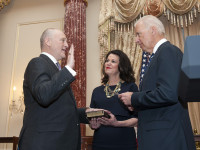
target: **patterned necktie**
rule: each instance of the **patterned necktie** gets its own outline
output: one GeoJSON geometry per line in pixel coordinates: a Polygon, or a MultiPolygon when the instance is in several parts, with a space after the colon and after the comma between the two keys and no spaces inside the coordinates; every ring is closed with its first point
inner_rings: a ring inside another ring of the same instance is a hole
{"type": "Polygon", "coordinates": [[[145,72],[146,66],[147,66],[150,54],[150,53],[147,52],[143,52],[142,57],[142,63],[140,75],[140,84],[142,80],[145,72]]]}
{"type": "Polygon", "coordinates": [[[150,62],[154,55],[154,54],[153,52],[151,56],[150,53],[146,52],[143,52],[142,59],[142,63],[140,75],[140,85],[141,83],[146,69],[150,63],[150,62]]]}
{"type": "Polygon", "coordinates": [[[61,69],[61,67],[58,61],[56,64],[56,65],[60,72],[61,69]]]}
{"type": "Polygon", "coordinates": [[[148,59],[147,67],[149,65],[152,59],[155,54],[153,52],[150,56],[149,61],[148,59]]]}

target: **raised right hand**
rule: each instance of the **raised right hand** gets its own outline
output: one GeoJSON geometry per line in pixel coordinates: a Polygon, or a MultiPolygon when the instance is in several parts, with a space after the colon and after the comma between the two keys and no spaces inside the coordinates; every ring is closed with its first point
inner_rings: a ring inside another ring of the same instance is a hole
{"type": "Polygon", "coordinates": [[[68,53],[67,65],[71,68],[73,69],[75,65],[74,52],[74,45],[72,44],[68,53]]]}

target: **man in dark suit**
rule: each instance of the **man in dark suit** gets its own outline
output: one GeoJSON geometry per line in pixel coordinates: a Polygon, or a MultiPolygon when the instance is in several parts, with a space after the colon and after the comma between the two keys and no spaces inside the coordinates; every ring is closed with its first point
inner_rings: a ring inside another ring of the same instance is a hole
{"type": "Polygon", "coordinates": [[[76,72],[73,70],[74,64],[74,49],[73,44],[70,49],[68,57],[67,64],[64,68],[57,67],[57,62],[62,59],[66,57],[65,53],[68,46],[67,41],[65,34],[61,31],[57,29],[48,29],[43,32],[40,41],[42,54],[40,56],[31,60],[28,65],[25,72],[24,77],[23,89],[24,91],[24,101],[26,106],[24,115],[23,126],[20,134],[19,145],[19,150],[80,150],[81,143],[80,138],[80,123],[88,123],[88,121],[85,114],[86,108],[77,108],[76,104],[70,85],[75,79],[76,72]]]}
{"type": "Polygon", "coordinates": [[[140,88],[140,92],[130,93],[131,92],[124,93],[119,95],[119,97],[124,104],[130,107],[131,106],[136,111],[138,111],[138,142],[139,150],[195,150],[194,138],[193,135],[187,108],[187,104],[178,100],[178,86],[182,57],[182,53],[179,48],[176,47],[164,38],[165,30],[163,25],[160,20],[153,16],[149,15],[145,16],[136,22],[135,27],[136,39],[136,43],[140,46],[142,50],[151,54],[150,61],[145,68],[145,72],[141,82],[140,88]]]}

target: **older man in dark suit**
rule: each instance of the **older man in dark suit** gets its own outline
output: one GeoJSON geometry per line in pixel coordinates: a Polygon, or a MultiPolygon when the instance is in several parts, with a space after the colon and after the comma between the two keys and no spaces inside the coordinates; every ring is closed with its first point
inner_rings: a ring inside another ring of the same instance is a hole
{"type": "Polygon", "coordinates": [[[88,121],[85,114],[86,108],[77,108],[76,104],[70,85],[75,79],[76,72],[73,70],[74,64],[74,49],[73,44],[70,48],[68,58],[67,65],[61,69],[58,61],[66,57],[65,53],[68,46],[67,41],[65,34],[61,31],[57,29],[48,29],[43,32],[40,41],[42,54],[40,56],[31,60],[28,65],[25,72],[23,85],[25,106],[26,106],[24,115],[23,126],[20,134],[19,145],[19,150],[80,150],[81,143],[80,138],[80,123],[88,123],[88,121]]]}
{"type": "Polygon", "coordinates": [[[136,39],[136,43],[140,46],[142,50],[151,54],[149,62],[144,69],[144,75],[141,81],[140,92],[131,93],[129,92],[121,94],[119,96],[123,103],[128,106],[132,106],[135,111],[138,111],[138,140],[139,150],[195,150],[194,140],[191,126],[187,108],[187,104],[178,100],[178,86],[182,57],[182,53],[179,48],[176,47],[164,38],[165,30],[163,25],[160,20],[153,16],[149,15],[150,16],[145,16],[136,22],[135,27],[136,39]]]}

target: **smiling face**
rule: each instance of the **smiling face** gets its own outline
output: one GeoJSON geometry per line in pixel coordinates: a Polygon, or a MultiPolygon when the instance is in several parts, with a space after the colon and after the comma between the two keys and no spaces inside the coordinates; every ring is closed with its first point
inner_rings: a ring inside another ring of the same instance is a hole
{"type": "Polygon", "coordinates": [[[153,29],[154,28],[150,27],[145,26],[142,22],[140,22],[136,25],[135,30],[135,34],[136,36],[135,41],[140,47],[143,51],[150,52],[150,53],[153,52],[154,43],[153,38],[154,40],[153,33],[153,29]]]}
{"type": "Polygon", "coordinates": [[[105,73],[109,76],[118,76],[119,78],[120,73],[118,69],[119,63],[119,56],[118,56],[114,54],[110,54],[110,56],[109,54],[105,62],[104,67],[105,73]]]}

